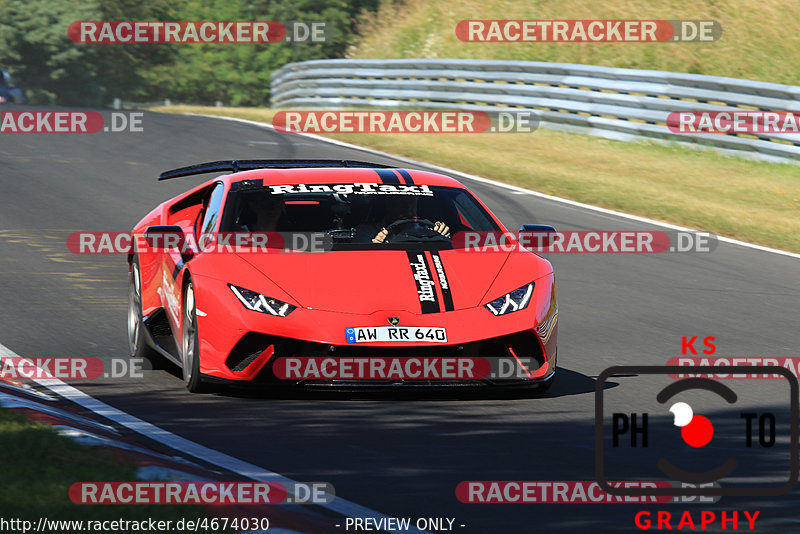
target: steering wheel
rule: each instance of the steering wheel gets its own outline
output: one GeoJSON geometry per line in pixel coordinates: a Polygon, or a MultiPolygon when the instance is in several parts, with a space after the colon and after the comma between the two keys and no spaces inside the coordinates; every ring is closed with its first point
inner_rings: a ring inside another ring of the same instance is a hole
{"type": "Polygon", "coordinates": [[[410,218],[401,218],[386,226],[387,234],[385,241],[388,242],[394,237],[403,233],[398,230],[405,226],[414,225],[422,227],[426,230],[433,233],[439,234],[433,230],[435,223],[427,219],[418,217],[412,217],[410,218]]]}

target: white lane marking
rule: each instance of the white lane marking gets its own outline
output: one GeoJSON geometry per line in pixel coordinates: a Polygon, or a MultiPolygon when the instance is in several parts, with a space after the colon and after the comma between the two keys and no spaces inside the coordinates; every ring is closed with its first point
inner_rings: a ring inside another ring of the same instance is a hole
{"type": "MultiPolygon", "coordinates": [[[[302,133],[282,134],[283,135],[292,135],[305,137],[347,148],[361,151],[436,170],[436,171],[510,190],[516,194],[525,194],[579,208],[675,230],[695,232],[705,231],[681,226],[583,203],[519,187],[425,162],[344,142],[339,140],[326,138],[315,134],[302,133]]],[[[782,250],[721,236],[717,236],[718,241],[793,258],[800,259],[800,254],[782,250]]],[[[184,113],[188,115],[232,121],[275,130],[272,125],[265,123],[232,117],[213,115],[184,113]]]]}
{"type": "MultiPolygon", "coordinates": [[[[34,379],[32,381],[46,388],[52,392],[89,410],[107,419],[176,450],[258,482],[277,482],[283,484],[289,492],[298,482],[282,475],[243,461],[213,449],[204,446],[169,432],[92,397],[58,379],[34,379]]],[[[348,517],[388,518],[388,516],[335,496],[330,503],[317,505],[348,517]]],[[[4,363],[4,358],[21,358],[10,349],[0,343],[0,368],[4,363]]],[[[426,531],[412,530],[413,531],[427,534],[426,531]]]]}
{"type": "Polygon", "coordinates": [[[290,144],[293,146],[315,146],[315,143],[295,143],[281,142],[259,141],[248,141],[245,143],[250,144],[273,145],[285,145],[290,144]]]}

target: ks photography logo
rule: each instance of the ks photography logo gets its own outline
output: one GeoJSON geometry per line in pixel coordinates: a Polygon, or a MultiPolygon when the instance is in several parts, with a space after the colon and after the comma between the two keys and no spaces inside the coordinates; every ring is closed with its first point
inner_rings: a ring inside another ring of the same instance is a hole
{"type": "MultiPolygon", "coordinates": [[[[597,379],[595,397],[595,460],[596,479],[601,488],[610,494],[638,496],[644,495],[701,496],[775,496],[791,491],[798,479],[798,380],[791,372],[780,366],[747,367],[754,374],[773,374],[781,376],[781,380],[762,381],[742,379],[725,385],[720,381],[697,376],[674,381],[675,366],[614,366],[603,371],[597,379]],[[611,485],[608,480],[637,479],[670,480],[684,483],[682,488],[622,488],[611,485]],[[620,382],[618,387],[608,387],[611,376],[620,382]]],[[[695,375],[733,374],[742,372],[741,368],[730,366],[698,366],[685,369],[695,375]]]]}

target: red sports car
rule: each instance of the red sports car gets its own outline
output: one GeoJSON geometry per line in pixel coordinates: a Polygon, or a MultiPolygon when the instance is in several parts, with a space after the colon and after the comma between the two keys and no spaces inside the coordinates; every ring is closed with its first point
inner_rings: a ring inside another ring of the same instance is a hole
{"type": "MultiPolygon", "coordinates": [[[[377,164],[334,160],[242,160],[205,163],[162,173],[159,179],[215,172],[228,172],[157,206],[134,227],[136,250],[129,257],[128,339],[133,357],[165,357],[181,367],[187,388],[195,393],[211,383],[336,387],[391,386],[550,386],[556,370],[557,306],[554,273],[549,261],[520,246],[499,246],[493,237],[487,246],[485,236],[510,235],[498,219],[459,181],[441,174],[384,167],[377,164]]],[[[555,231],[550,226],[526,225],[523,229],[542,232],[555,231]]]]}

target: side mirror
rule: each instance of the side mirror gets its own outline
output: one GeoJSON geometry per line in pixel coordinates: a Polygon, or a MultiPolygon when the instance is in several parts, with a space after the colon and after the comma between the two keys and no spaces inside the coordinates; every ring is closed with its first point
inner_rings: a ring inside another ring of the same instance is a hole
{"type": "Polygon", "coordinates": [[[520,241],[524,243],[531,243],[536,245],[536,248],[541,249],[549,247],[551,242],[551,237],[558,232],[553,226],[537,224],[523,224],[520,229],[520,241]]]}
{"type": "Polygon", "coordinates": [[[146,229],[144,235],[145,241],[151,248],[168,250],[173,248],[178,250],[184,263],[193,258],[194,252],[187,242],[183,229],[179,226],[175,225],[162,225],[158,226],[151,226],[146,229]]]}

